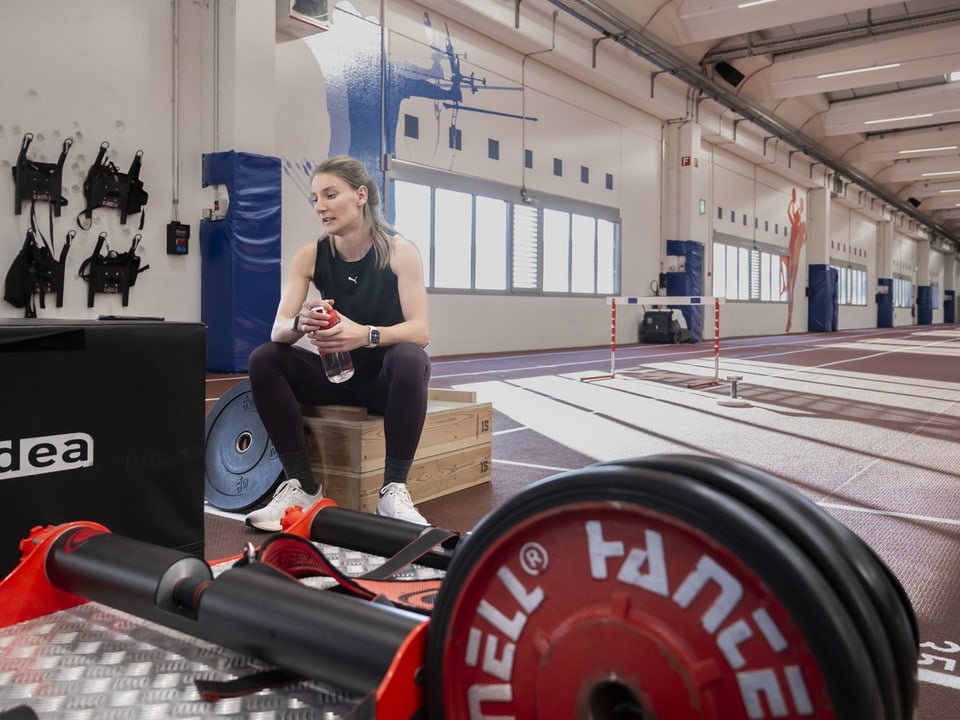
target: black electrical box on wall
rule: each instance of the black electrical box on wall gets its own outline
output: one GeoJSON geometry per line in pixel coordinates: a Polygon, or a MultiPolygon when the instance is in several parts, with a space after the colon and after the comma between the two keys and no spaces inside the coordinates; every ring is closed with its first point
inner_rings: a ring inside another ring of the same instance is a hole
{"type": "Polygon", "coordinates": [[[190,225],[174,221],[167,224],[167,254],[178,255],[186,255],[189,250],[190,225]]]}

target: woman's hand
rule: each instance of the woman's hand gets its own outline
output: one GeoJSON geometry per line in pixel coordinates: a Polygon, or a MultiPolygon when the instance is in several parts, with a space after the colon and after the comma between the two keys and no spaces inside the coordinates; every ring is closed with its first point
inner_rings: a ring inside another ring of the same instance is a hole
{"type": "Polygon", "coordinates": [[[328,314],[334,303],[330,300],[307,299],[302,305],[298,314],[298,329],[310,338],[316,331],[328,328],[329,324],[328,319],[328,314]]]}
{"type": "Polygon", "coordinates": [[[349,351],[366,346],[368,334],[367,326],[358,324],[346,317],[338,314],[336,324],[330,325],[330,310],[334,304],[333,300],[305,302],[300,314],[300,328],[305,332],[309,342],[316,347],[318,351],[323,353],[349,351]]]}

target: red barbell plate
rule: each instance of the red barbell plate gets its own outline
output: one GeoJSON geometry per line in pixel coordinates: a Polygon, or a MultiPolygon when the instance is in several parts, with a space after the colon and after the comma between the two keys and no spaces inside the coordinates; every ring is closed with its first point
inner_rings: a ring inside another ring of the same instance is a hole
{"type": "Polygon", "coordinates": [[[431,719],[523,718],[626,718],[755,720],[763,718],[873,720],[881,716],[875,675],[859,670],[867,656],[864,644],[832,589],[806,557],[762,515],[708,486],[665,472],[594,466],[535,484],[487,516],[460,546],[439,593],[431,622],[427,661],[429,711],[431,719]]]}

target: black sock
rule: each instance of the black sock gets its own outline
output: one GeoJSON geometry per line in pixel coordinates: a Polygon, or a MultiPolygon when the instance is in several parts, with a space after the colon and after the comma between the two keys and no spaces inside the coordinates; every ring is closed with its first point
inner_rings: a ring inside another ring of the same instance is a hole
{"type": "Polygon", "coordinates": [[[280,461],[287,479],[297,479],[305,492],[312,495],[318,491],[319,487],[313,476],[308,453],[305,451],[298,451],[296,452],[286,453],[279,456],[280,461]]]}
{"type": "Polygon", "coordinates": [[[384,478],[382,487],[395,482],[406,484],[407,477],[412,464],[413,460],[398,460],[389,456],[385,458],[384,478]]]}

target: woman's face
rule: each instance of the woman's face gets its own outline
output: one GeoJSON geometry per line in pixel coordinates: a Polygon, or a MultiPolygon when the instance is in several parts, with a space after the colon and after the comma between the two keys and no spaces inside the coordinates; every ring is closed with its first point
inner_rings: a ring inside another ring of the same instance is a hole
{"type": "Polygon", "coordinates": [[[359,229],[363,223],[363,205],[366,201],[367,193],[366,187],[353,188],[337,175],[322,173],[313,177],[311,188],[311,199],[314,203],[315,210],[329,235],[341,236],[352,230],[359,229]]]}

